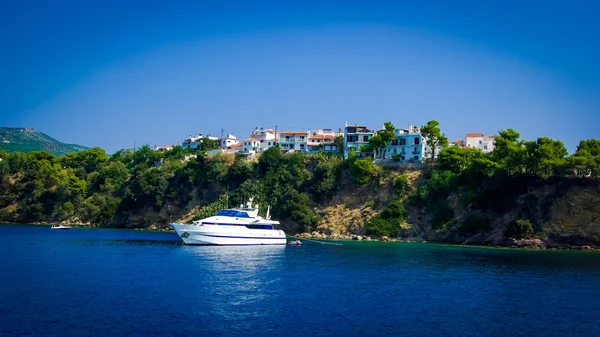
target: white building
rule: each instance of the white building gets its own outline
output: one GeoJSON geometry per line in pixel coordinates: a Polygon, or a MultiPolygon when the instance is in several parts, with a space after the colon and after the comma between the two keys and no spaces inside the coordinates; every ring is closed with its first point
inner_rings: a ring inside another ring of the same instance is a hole
{"type": "Polygon", "coordinates": [[[316,152],[320,151],[331,152],[338,152],[337,147],[334,141],[337,136],[343,136],[343,133],[341,129],[336,132],[331,129],[316,129],[314,130],[310,130],[307,144],[309,152],[316,152]]]}
{"type": "Polygon", "coordinates": [[[354,149],[356,153],[357,157],[366,157],[372,155],[369,153],[361,153],[360,150],[361,147],[368,144],[369,139],[375,134],[372,130],[368,130],[366,126],[354,125],[349,125],[346,123],[344,130],[344,158],[348,158],[348,156],[350,149],[354,149]]]}
{"type": "Polygon", "coordinates": [[[217,140],[217,145],[221,148],[225,149],[229,149],[233,146],[241,146],[241,142],[239,142],[235,136],[231,134],[227,134],[226,137],[217,140]]]}
{"type": "Polygon", "coordinates": [[[282,151],[288,151],[292,150],[302,152],[308,151],[308,132],[299,131],[297,132],[282,132],[278,134],[279,141],[279,145],[282,151]]]}
{"type": "Polygon", "coordinates": [[[255,153],[259,151],[261,145],[260,141],[254,138],[251,138],[243,140],[242,145],[242,151],[245,152],[251,153],[255,153]]]}
{"type": "MultiPolygon", "coordinates": [[[[249,138],[257,140],[259,142],[259,146],[257,150],[259,153],[271,147],[276,145],[276,131],[271,129],[266,129],[258,127],[250,133],[249,138]]],[[[277,134],[277,138],[279,138],[278,136],[277,134]]]]}
{"type": "Polygon", "coordinates": [[[486,136],[481,133],[466,133],[464,141],[464,146],[468,148],[476,148],[481,150],[482,152],[487,153],[494,151],[494,136],[486,136]]]}
{"type": "Polygon", "coordinates": [[[214,137],[209,134],[205,136],[201,133],[200,133],[196,136],[190,136],[182,141],[182,145],[181,145],[185,150],[185,148],[189,148],[194,149],[194,150],[199,149],[201,139],[206,138],[213,140],[218,143],[218,138],[214,137]]]}
{"type": "Polygon", "coordinates": [[[154,149],[155,151],[160,152],[164,152],[169,151],[173,149],[173,146],[169,145],[165,146],[155,146],[154,149]]]}

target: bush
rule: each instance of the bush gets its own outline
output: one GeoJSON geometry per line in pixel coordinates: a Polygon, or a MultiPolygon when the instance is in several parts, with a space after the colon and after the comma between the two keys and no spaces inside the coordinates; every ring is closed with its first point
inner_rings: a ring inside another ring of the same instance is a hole
{"type": "Polygon", "coordinates": [[[370,158],[365,159],[354,160],[350,167],[350,171],[353,181],[360,184],[365,184],[369,182],[375,174],[376,170],[375,166],[373,162],[370,158]]]}
{"type": "Polygon", "coordinates": [[[459,228],[459,234],[463,235],[472,234],[485,230],[489,229],[489,219],[487,215],[482,212],[476,211],[471,213],[464,218],[459,228]]]}
{"type": "Polygon", "coordinates": [[[395,161],[400,161],[401,155],[396,153],[397,154],[392,154],[391,158],[395,161]]]}
{"type": "Polygon", "coordinates": [[[379,215],[372,218],[367,228],[367,233],[382,236],[396,236],[401,229],[405,219],[406,211],[401,201],[397,200],[388,205],[384,211],[379,215]]]}
{"type": "Polygon", "coordinates": [[[505,231],[505,236],[510,237],[521,238],[533,234],[535,231],[533,226],[531,222],[528,220],[519,219],[510,223],[505,231]]]}
{"type": "Polygon", "coordinates": [[[408,179],[406,175],[397,173],[393,173],[392,176],[392,186],[394,190],[395,195],[398,197],[403,197],[406,192],[408,188],[408,179]]]}

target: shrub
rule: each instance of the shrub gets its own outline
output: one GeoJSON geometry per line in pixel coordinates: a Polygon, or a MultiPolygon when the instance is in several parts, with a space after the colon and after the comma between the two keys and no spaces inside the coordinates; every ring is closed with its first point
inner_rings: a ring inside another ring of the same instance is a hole
{"type": "Polygon", "coordinates": [[[479,232],[483,230],[487,230],[489,227],[489,220],[488,216],[484,213],[479,211],[475,211],[466,216],[463,220],[459,228],[459,234],[463,235],[472,234],[479,232]]]}
{"type": "Polygon", "coordinates": [[[510,223],[505,231],[505,237],[512,237],[521,238],[532,234],[535,232],[532,223],[528,220],[519,219],[510,223]]]}
{"type": "Polygon", "coordinates": [[[402,197],[406,193],[408,186],[408,179],[406,175],[397,173],[393,173],[392,178],[392,186],[394,190],[395,195],[398,197],[402,197]]]}
{"type": "Polygon", "coordinates": [[[401,229],[405,219],[406,211],[401,201],[397,200],[388,205],[384,211],[379,215],[372,218],[367,228],[367,233],[382,236],[393,236],[398,234],[401,229]]]}
{"type": "Polygon", "coordinates": [[[373,162],[370,158],[362,159],[353,161],[350,167],[350,171],[353,181],[360,184],[365,184],[369,182],[375,174],[376,170],[375,166],[373,162]]]}
{"type": "Polygon", "coordinates": [[[397,154],[392,154],[392,156],[391,156],[394,161],[400,161],[401,155],[396,153],[397,154]]]}

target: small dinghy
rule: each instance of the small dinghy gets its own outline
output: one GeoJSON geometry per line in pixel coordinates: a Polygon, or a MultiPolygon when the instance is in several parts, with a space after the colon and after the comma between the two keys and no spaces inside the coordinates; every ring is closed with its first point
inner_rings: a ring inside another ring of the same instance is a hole
{"type": "Polygon", "coordinates": [[[302,245],[302,242],[299,240],[295,240],[297,241],[290,241],[289,240],[288,245],[302,245]]]}
{"type": "Polygon", "coordinates": [[[56,230],[68,230],[72,228],[70,226],[60,225],[54,225],[49,229],[56,230]]]}

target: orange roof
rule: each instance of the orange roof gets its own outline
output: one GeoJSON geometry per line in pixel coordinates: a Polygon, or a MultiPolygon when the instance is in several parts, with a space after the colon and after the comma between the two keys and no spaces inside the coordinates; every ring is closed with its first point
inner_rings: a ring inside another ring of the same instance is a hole
{"type": "Polygon", "coordinates": [[[244,141],[254,141],[258,142],[260,141],[254,138],[249,138],[244,141]]]}
{"type": "Polygon", "coordinates": [[[482,137],[485,136],[481,133],[466,133],[466,137],[482,137]]]}
{"type": "Polygon", "coordinates": [[[303,132],[299,131],[301,132],[281,132],[278,134],[283,135],[308,135],[308,133],[307,132],[303,132]]]}

